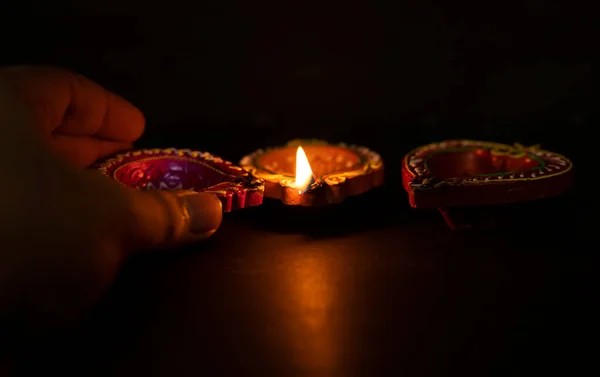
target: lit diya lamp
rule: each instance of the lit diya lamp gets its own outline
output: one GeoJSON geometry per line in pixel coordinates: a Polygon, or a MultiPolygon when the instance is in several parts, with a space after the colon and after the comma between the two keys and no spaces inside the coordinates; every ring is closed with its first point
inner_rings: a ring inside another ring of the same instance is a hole
{"type": "Polygon", "coordinates": [[[572,161],[556,153],[542,150],[537,146],[527,147],[517,144],[513,146],[491,142],[464,140],[450,140],[422,146],[408,153],[404,158],[402,170],[404,188],[408,193],[411,206],[417,208],[438,208],[451,228],[472,228],[484,225],[486,219],[480,215],[486,210],[478,210],[479,206],[496,209],[504,205],[527,202],[556,196],[571,188],[573,181],[572,161]]]}
{"type": "Polygon", "coordinates": [[[182,190],[211,193],[220,198],[225,212],[242,208],[260,205],[263,199],[264,186],[263,181],[228,161],[204,152],[174,149],[144,149],[116,155],[97,164],[95,168],[101,173],[123,184],[137,189],[182,190]]]}
{"type": "Polygon", "coordinates": [[[295,140],[288,142],[285,146],[264,150],[259,150],[243,158],[240,163],[241,167],[253,175],[264,180],[265,184],[265,196],[279,200],[286,205],[316,206],[343,202],[345,198],[363,193],[373,188],[383,184],[384,165],[380,155],[364,147],[342,144],[330,144],[321,140],[295,140]]]}

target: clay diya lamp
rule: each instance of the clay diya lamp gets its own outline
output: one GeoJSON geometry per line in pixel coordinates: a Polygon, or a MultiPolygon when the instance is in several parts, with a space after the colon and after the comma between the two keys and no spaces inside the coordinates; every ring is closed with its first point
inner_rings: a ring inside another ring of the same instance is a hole
{"type": "Polygon", "coordinates": [[[224,212],[229,212],[233,210],[260,205],[263,199],[264,187],[264,182],[230,162],[206,153],[188,150],[170,149],[143,149],[120,154],[98,163],[95,167],[99,172],[114,179],[122,184],[136,189],[183,190],[211,193],[219,197],[223,205],[224,212]]]}
{"type": "Polygon", "coordinates": [[[464,140],[450,140],[422,146],[408,153],[404,158],[402,167],[404,188],[408,192],[410,205],[415,208],[438,208],[452,229],[473,228],[481,228],[496,225],[496,216],[512,204],[537,201],[537,200],[556,196],[571,188],[573,181],[572,161],[559,154],[539,149],[539,146],[527,147],[517,144],[513,146],[491,142],[464,140]]]}
{"type": "Polygon", "coordinates": [[[364,147],[343,144],[330,144],[321,140],[293,140],[283,146],[264,150],[259,150],[241,159],[240,166],[253,175],[265,181],[265,197],[280,200],[284,205],[305,206],[319,206],[338,203],[351,196],[358,195],[383,184],[383,178],[384,168],[382,159],[378,154],[364,147]]]}

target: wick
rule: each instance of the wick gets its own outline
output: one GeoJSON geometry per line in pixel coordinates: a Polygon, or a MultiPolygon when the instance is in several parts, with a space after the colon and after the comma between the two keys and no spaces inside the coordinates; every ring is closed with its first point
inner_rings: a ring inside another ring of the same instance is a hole
{"type": "Polygon", "coordinates": [[[301,189],[297,187],[298,189],[298,194],[302,195],[303,194],[307,192],[312,187],[316,180],[315,180],[314,176],[312,176],[310,181],[306,186],[301,189]]]}

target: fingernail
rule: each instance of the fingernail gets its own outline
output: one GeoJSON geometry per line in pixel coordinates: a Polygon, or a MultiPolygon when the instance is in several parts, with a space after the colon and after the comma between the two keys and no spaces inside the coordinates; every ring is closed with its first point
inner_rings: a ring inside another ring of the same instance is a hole
{"type": "Polygon", "coordinates": [[[180,193],[179,195],[183,200],[190,216],[190,227],[189,231],[194,234],[200,234],[216,230],[219,226],[222,220],[222,205],[220,200],[214,195],[206,193],[180,193]]]}

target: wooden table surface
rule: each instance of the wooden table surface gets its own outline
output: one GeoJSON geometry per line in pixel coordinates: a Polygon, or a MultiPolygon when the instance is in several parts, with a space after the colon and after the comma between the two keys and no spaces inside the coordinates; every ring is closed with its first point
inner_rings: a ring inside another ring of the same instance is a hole
{"type": "Polygon", "coordinates": [[[546,219],[510,229],[474,233],[450,232],[437,212],[411,210],[404,201],[385,206],[393,187],[379,190],[333,209],[300,212],[269,203],[261,207],[227,215],[221,229],[210,242],[166,255],[146,255],[130,262],[107,299],[73,335],[58,337],[66,346],[43,348],[43,362],[29,364],[34,370],[59,370],[68,375],[155,376],[367,376],[430,375],[492,376],[538,375],[559,369],[577,375],[592,364],[594,336],[598,254],[578,206],[575,193],[565,196],[537,214],[546,219]]]}

